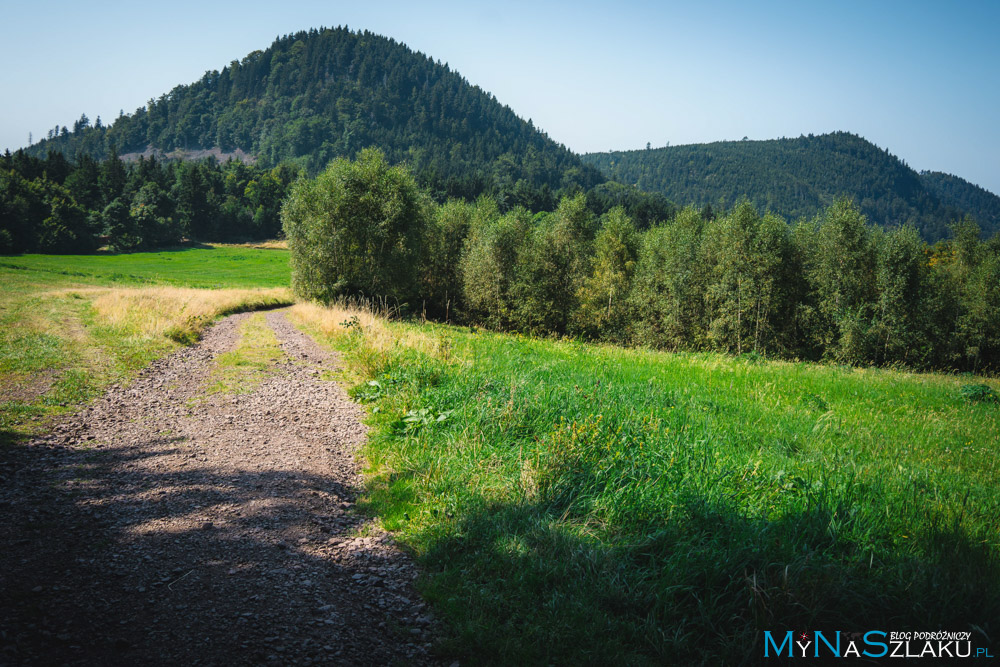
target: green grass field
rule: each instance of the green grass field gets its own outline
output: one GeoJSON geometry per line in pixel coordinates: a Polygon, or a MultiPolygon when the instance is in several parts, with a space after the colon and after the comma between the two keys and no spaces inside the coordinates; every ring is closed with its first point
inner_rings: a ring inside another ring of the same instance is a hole
{"type": "Polygon", "coordinates": [[[36,255],[0,256],[0,269],[5,280],[11,275],[7,269],[20,269],[29,271],[27,281],[32,284],[47,283],[84,283],[92,285],[150,284],[205,288],[262,287],[287,287],[289,283],[288,251],[280,249],[263,249],[222,245],[194,247],[163,251],[120,254],[74,255],[36,255]]]}
{"type": "Polygon", "coordinates": [[[0,257],[0,443],[16,441],[44,429],[50,418],[71,410],[99,394],[107,385],[130,377],[154,359],[178,348],[178,340],[191,341],[212,318],[225,312],[291,302],[289,283],[288,254],[286,250],[220,246],[145,253],[72,256],[32,255],[0,257]]]}
{"type": "Polygon", "coordinates": [[[426,571],[422,589],[457,631],[450,649],[477,662],[516,664],[734,664],[761,660],[763,630],[972,630],[979,645],[1000,633],[1000,489],[997,485],[1000,405],[968,401],[961,385],[983,379],[744,359],[708,354],[668,354],[534,339],[438,326],[396,324],[390,329],[399,340],[425,340],[422,353],[406,342],[389,345],[358,325],[324,340],[345,352],[354,374],[354,396],[369,404],[374,431],[365,451],[370,467],[369,508],[417,554],[426,571]]]}

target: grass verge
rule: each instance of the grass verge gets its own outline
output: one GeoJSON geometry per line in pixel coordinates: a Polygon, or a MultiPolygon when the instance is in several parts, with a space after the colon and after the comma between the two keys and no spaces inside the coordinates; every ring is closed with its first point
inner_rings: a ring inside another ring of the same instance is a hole
{"type": "Polygon", "coordinates": [[[291,316],[306,330],[345,354],[356,399],[369,404],[373,431],[366,449],[369,509],[416,554],[424,568],[423,591],[449,622],[454,634],[444,650],[483,664],[519,663],[736,664],[761,660],[764,630],[963,630],[973,631],[974,646],[987,646],[1000,630],[1000,490],[997,486],[1000,412],[996,403],[967,400],[961,377],[766,361],[705,354],[670,354],[531,339],[441,326],[386,323],[364,313],[296,305],[291,316]]]}

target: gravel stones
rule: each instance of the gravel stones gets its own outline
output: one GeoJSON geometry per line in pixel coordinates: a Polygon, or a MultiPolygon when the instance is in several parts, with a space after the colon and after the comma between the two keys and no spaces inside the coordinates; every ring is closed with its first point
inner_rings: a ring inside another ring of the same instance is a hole
{"type": "Polygon", "coordinates": [[[232,315],[210,329],[200,343],[150,365],[133,384],[111,387],[103,398],[33,442],[0,450],[0,664],[175,664],[200,665],[283,664],[436,664],[429,651],[438,627],[412,586],[417,570],[386,534],[352,511],[361,483],[355,454],[367,435],[360,411],[336,382],[326,381],[338,360],[289,323],[281,310],[265,315],[284,351],[266,378],[249,393],[213,394],[206,390],[216,356],[237,347],[239,324],[251,314],[232,315]]]}

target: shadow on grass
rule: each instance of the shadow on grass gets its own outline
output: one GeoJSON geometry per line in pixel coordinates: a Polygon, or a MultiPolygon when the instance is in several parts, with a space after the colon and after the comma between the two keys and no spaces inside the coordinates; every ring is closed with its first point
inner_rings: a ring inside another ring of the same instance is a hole
{"type": "Polygon", "coordinates": [[[213,250],[215,246],[202,242],[192,240],[176,244],[159,247],[143,248],[126,251],[117,251],[107,248],[103,248],[94,252],[93,254],[104,256],[129,255],[137,255],[168,252],[174,252],[195,249],[213,250]]]}
{"type": "Polygon", "coordinates": [[[20,432],[5,428],[0,428],[0,456],[3,456],[4,451],[24,441],[25,437],[20,432]]]}
{"type": "Polygon", "coordinates": [[[989,647],[1000,618],[1000,566],[986,549],[957,530],[918,537],[930,545],[922,557],[887,543],[872,546],[837,537],[831,530],[847,507],[818,506],[771,521],[744,518],[734,509],[691,496],[670,522],[647,521],[644,526],[601,527],[575,517],[564,503],[482,504],[447,526],[428,529],[423,565],[429,570],[423,593],[444,610],[458,633],[451,650],[488,664],[757,664],[763,661],[763,630],[783,638],[785,631],[973,631],[973,646],[989,647]]]}

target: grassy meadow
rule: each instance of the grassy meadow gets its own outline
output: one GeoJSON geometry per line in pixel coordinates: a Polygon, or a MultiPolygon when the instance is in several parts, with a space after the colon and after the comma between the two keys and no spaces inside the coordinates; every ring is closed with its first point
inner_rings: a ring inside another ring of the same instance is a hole
{"type": "Polygon", "coordinates": [[[14,256],[0,256],[0,269],[6,279],[8,269],[29,271],[29,283],[80,283],[104,285],[133,284],[167,285],[210,289],[240,287],[287,287],[289,283],[288,252],[275,242],[256,247],[240,245],[204,245],[159,251],[116,254],[58,255],[29,254],[14,256]]]}
{"type": "Polygon", "coordinates": [[[0,442],[9,442],[42,430],[50,417],[70,410],[99,394],[105,386],[129,378],[154,359],[196,339],[202,329],[220,314],[291,303],[287,250],[233,246],[208,246],[147,253],[69,256],[29,255],[0,257],[0,442]]]}
{"type": "Polygon", "coordinates": [[[737,664],[761,659],[763,630],[971,630],[980,645],[1000,632],[1000,489],[997,485],[1000,405],[970,400],[962,385],[996,380],[698,354],[670,354],[537,339],[444,326],[389,323],[361,313],[298,304],[291,313],[302,327],[345,354],[353,396],[368,405],[373,432],[367,446],[368,508],[416,554],[424,568],[423,591],[456,630],[448,650],[479,663],[536,664],[737,664]]]}

